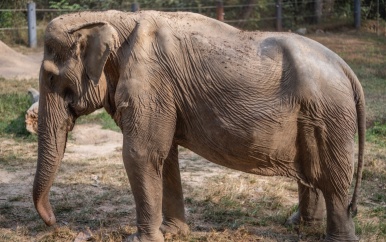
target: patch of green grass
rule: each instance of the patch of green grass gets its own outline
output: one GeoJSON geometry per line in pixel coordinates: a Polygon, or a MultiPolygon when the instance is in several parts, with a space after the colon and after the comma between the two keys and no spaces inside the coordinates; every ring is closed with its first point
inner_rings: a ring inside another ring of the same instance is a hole
{"type": "Polygon", "coordinates": [[[4,210],[4,214],[5,213],[11,212],[10,211],[13,207],[11,203],[7,202],[2,204],[1,203],[0,208],[3,212],[4,210]]]}
{"type": "Polygon", "coordinates": [[[30,107],[30,103],[29,98],[27,92],[26,94],[14,93],[8,94],[0,94],[0,133],[2,136],[6,135],[10,136],[26,138],[32,140],[37,140],[36,136],[31,134],[26,130],[25,125],[25,116],[26,110],[30,107]]]}
{"type": "Polygon", "coordinates": [[[373,200],[378,203],[386,203],[386,194],[382,193],[377,193],[375,194],[374,195],[373,200]]]}
{"type": "Polygon", "coordinates": [[[381,235],[385,240],[386,238],[386,223],[384,222],[380,224],[379,225],[379,229],[381,233],[381,235]]]}
{"type": "Polygon", "coordinates": [[[25,115],[27,110],[31,105],[29,96],[27,92],[29,87],[36,87],[38,82],[35,80],[29,80],[21,81],[11,80],[7,80],[0,78],[0,135],[3,137],[13,137],[18,139],[22,139],[28,141],[37,142],[37,135],[32,135],[26,130],[25,125],[25,115]]]}
{"type": "Polygon", "coordinates": [[[362,179],[365,180],[372,181],[374,178],[374,172],[371,171],[371,170],[364,168],[366,169],[363,169],[362,175],[362,179]]]}
{"type": "Polygon", "coordinates": [[[374,217],[378,217],[378,218],[383,220],[384,222],[386,218],[386,207],[382,206],[378,206],[374,208],[373,208],[371,212],[371,216],[374,217]]]}
{"type": "Polygon", "coordinates": [[[373,127],[369,128],[367,131],[366,140],[379,146],[380,147],[386,148],[386,123],[382,124],[376,122],[373,127]]]}
{"type": "Polygon", "coordinates": [[[380,218],[379,222],[371,221],[359,222],[361,221],[355,221],[355,226],[356,234],[362,237],[367,237],[366,241],[385,241],[386,239],[386,224],[384,220],[380,218]]]}
{"type": "Polygon", "coordinates": [[[371,222],[361,223],[360,225],[356,223],[355,230],[358,236],[359,235],[371,233],[375,233],[378,229],[377,230],[378,225],[372,221],[371,222]]]}

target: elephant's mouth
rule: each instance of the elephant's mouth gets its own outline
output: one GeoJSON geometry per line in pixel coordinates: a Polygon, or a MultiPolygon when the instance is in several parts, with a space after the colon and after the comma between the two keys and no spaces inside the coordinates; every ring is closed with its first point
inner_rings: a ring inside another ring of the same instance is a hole
{"type": "Polygon", "coordinates": [[[75,125],[75,121],[72,119],[68,119],[66,120],[62,123],[62,124],[60,129],[65,132],[67,133],[73,130],[73,129],[75,125]]]}
{"type": "Polygon", "coordinates": [[[80,116],[71,105],[69,105],[67,106],[67,110],[68,118],[66,124],[66,130],[67,132],[72,131],[75,125],[75,123],[76,119],[80,116]]]}
{"type": "Polygon", "coordinates": [[[67,127],[67,132],[68,132],[72,131],[75,125],[75,121],[73,120],[69,120],[67,127]]]}
{"type": "Polygon", "coordinates": [[[72,116],[73,117],[69,117],[68,120],[67,118],[63,124],[62,129],[63,130],[67,132],[68,132],[72,131],[75,125],[75,122],[76,118],[72,116]]]}

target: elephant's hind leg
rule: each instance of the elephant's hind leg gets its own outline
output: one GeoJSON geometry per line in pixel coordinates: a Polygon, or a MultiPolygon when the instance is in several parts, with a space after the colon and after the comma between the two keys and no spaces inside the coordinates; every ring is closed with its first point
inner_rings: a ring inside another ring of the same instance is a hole
{"type": "Polygon", "coordinates": [[[163,170],[163,201],[162,205],[163,217],[163,222],[160,228],[163,233],[181,234],[185,235],[189,233],[189,228],[185,221],[184,206],[183,193],[181,183],[180,173],[178,159],[178,149],[177,145],[173,144],[170,151],[168,156],[164,163],[163,170]]]}
{"type": "MultiPolygon", "coordinates": [[[[334,118],[325,117],[325,120],[310,120],[306,119],[302,120],[302,125],[299,130],[300,136],[299,142],[301,149],[299,153],[300,168],[302,173],[310,183],[320,190],[324,197],[327,214],[327,226],[326,237],[327,241],[357,241],[354,224],[349,212],[349,196],[348,191],[352,180],[353,170],[353,156],[354,144],[355,122],[347,122],[349,117],[346,117],[345,122],[339,120],[339,112],[337,111],[330,115],[334,118]]],[[[312,219],[319,217],[317,207],[312,207],[312,203],[321,205],[317,194],[310,189],[299,186],[300,210],[300,217],[312,219]],[[302,196],[302,190],[306,192],[302,196]],[[302,212],[302,202],[304,206],[302,212]],[[310,207],[311,211],[307,211],[310,207]]]]}
{"type": "Polygon", "coordinates": [[[359,241],[355,234],[355,227],[348,207],[347,196],[343,197],[346,198],[342,201],[340,197],[335,194],[325,194],[326,201],[327,211],[327,230],[326,241],[359,241]]]}
{"type": "MultiPolygon", "coordinates": [[[[301,171],[310,183],[317,183],[317,177],[320,172],[320,156],[318,148],[320,138],[317,136],[320,132],[319,128],[312,125],[308,122],[304,122],[299,127],[299,153],[298,160],[301,171]]],[[[322,221],[325,213],[325,207],[323,195],[319,189],[307,187],[300,182],[298,184],[299,210],[292,214],[285,224],[290,225],[297,225],[301,223],[305,225],[314,225],[322,221]]]]}
{"type": "Polygon", "coordinates": [[[299,210],[292,214],[285,224],[290,225],[297,225],[303,223],[306,225],[313,225],[321,223],[324,217],[325,213],[325,203],[324,198],[322,192],[318,189],[313,189],[305,186],[298,181],[299,205],[299,210]]]}
{"type": "Polygon", "coordinates": [[[353,135],[348,137],[341,133],[331,133],[326,138],[324,143],[319,146],[322,170],[323,170],[317,187],[322,191],[325,199],[327,212],[327,222],[326,241],[359,241],[355,234],[355,227],[349,208],[349,189],[352,181],[354,165],[354,142],[353,135]]]}

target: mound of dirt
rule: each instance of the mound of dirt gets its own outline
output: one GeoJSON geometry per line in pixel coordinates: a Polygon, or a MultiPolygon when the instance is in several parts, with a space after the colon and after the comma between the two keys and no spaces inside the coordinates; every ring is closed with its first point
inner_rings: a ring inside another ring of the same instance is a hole
{"type": "Polygon", "coordinates": [[[41,52],[32,54],[27,56],[17,52],[5,44],[0,40],[0,77],[8,79],[37,79],[39,76],[39,71],[42,59],[43,59],[43,55],[41,52]]]}

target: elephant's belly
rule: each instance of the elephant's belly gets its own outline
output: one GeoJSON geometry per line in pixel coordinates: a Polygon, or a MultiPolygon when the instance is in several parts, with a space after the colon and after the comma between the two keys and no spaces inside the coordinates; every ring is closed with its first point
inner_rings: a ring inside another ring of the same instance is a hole
{"type": "Polygon", "coordinates": [[[248,132],[234,132],[227,130],[208,131],[208,134],[203,133],[200,137],[194,136],[189,139],[180,140],[179,144],[191,150],[212,162],[234,169],[250,173],[270,176],[277,175],[291,177],[300,177],[296,160],[298,150],[297,143],[297,130],[296,122],[289,122],[284,125],[280,125],[277,127],[264,127],[262,130],[257,128],[248,132]]]}
{"type": "Polygon", "coordinates": [[[230,153],[229,150],[225,150],[211,149],[207,147],[202,147],[194,145],[191,146],[182,144],[185,147],[200,155],[210,161],[223,166],[233,169],[254,174],[268,176],[283,176],[299,178],[301,176],[297,168],[296,155],[277,151],[269,153],[261,152],[257,150],[244,149],[237,153],[230,153]]]}

